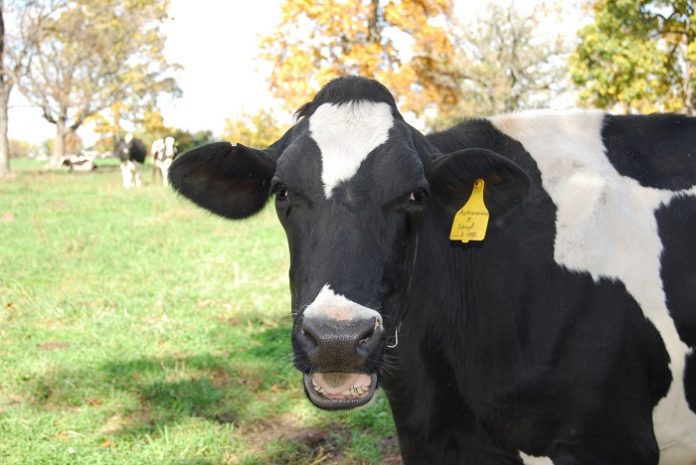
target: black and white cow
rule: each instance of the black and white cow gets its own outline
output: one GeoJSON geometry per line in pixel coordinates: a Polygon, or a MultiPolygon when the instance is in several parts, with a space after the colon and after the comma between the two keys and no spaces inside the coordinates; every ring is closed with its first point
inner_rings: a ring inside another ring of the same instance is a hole
{"type": "Polygon", "coordinates": [[[78,171],[83,172],[92,171],[97,169],[97,167],[94,163],[94,157],[83,154],[75,154],[67,155],[62,158],[61,166],[68,169],[70,171],[78,171]]]}
{"type": "Polygon", "coordinates": [[[168,185],[168,171],[177,153],[177,148],[175,139],[171,136],[167,136],[166,138],[159,138],[152,142],[151,151],[153,158],[153,179],[154,181],[159,175],[165,186],[168,185]]]}
{"type": "Polygon", "coordinates": [[[120,161],[121,172],[123,185],[126,188],[139,188],[142,184],[140,173],[142,164],[143,164],[147,155],[147,148],[143,141],[129,133],[123,138],[118,138],[115,143],[114,154],[120,161]]]}
{"type": "Polygon", "coordinates": [[[289,243],[295,365],[304,375],[304,388],[312,403],[324,409],[342,409],[367,404],[379,384],[384,387],[392,408],[405,464],[504,464],[543,463],[589,465],[696,464],[696,218],[696,119],[678,115],[614,116],[595,111],[535,112],[466,121],[444,132],[423,136],[403,120],[388,89],[368,79],[348,77],[333,81],[299,111],[299,121],[276,143],[264,150],[218,142],[195,149],[176,159],[170,171],[171,184],[183,195],[213,212],[229,218],[245,218],[261,210],[271,194],[289,243]],[[454,216],[473,194],[475,184],[482,193],[490,217],[483,241],[464,243],[448,239],[454,216]]]}

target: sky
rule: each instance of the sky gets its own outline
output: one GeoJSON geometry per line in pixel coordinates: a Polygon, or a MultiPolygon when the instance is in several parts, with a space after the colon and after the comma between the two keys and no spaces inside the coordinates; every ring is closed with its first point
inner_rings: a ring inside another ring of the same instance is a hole
{"type": "MultiPolygon", "coordinates": [[[[209,129],[218,136],[222,131],[225,119],[274,105],[265,77],[268,73],[268,65],[258,58],[258,46],[260,37],[271,32],[280,20],[280,0],[253,0],[246,2],[223,0],[172,0],[170,11],[171,20],[166,25],[167,43],[165,51],[169,61],[183,65],[183,70],[178,73],[177,80],[184,96],[176,100],[162,99],[161,108],[167,125],[193,131],[209,129]]],[[[37,108],[30,106],[15,89],[10,98],[9,130],[10,138],[39,143],[54,136],[54,126],[46,122],[37,108]]],[[[455,14],[460,18],[475,15],[478,9],[486,7],[484,1],[460,0],[456,2],[455,14]]],[[[573,32],[577,27],[576,18],[568,18],[568,24],[548,24],[548,28],[573,32]]],[[[523,12],[533,8],[538,2],[534,0],[512,0],[523,12]]],[[[88,147],[94,136],[86,127],[77,131],[88,147]]]]}

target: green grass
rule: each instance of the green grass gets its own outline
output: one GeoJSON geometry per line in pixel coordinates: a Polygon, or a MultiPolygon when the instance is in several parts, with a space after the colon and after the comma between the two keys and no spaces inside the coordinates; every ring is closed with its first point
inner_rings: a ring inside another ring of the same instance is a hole
{"type": "Polygon", "coordinates": [[[270,208],[249,221],[226,222],[190,205],[164,187],[152,185],[146,168],[144,189],[127,191],[121,187],[118,167],[105,164],[93,173],[46,172],[28,161],[16,161],[16,178],[0,181],[0,431],[0,465],[65,464],[173,464],[184,465],[243,464],[399,464],[393,425],[386,401],[381,394],[375,406],[359,411],[340,414],[317,411],[303,396],[300,374],[292,368],[289,329],[288,257],[284,234],[270,208]]]}

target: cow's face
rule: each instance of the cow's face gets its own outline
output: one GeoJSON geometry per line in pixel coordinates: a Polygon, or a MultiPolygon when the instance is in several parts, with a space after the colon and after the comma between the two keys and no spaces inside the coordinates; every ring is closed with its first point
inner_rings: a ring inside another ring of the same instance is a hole
{"type": "Polygon", "coordinates": [[[261,209],[269,196],[273,196],[278,217],[286,232],[291,256],[290,274],[293,322],[292,338],[296,367],[304,373],[304,386],[311,401],[317,406],[328,409],[352,408],[366,403],[374,396],[385,351],[395,343],[400,313],[399,299],[407,286],[417,248],[419,228],[434,191],[440,202],[462,204],[460,197],[470,194],[476,176],[484,176],[498,160],[492,153],[450,155],[432,163],[434,149],[401,118],[388,91],[380,86],[382,99],[354,97],[327,101],[320,100],[321,94],[303,110],[302,119],[280,140],[264,151],[222,143],[208,145],[183,154],[172,164],[170,178],[173,186],[181,193],[207,209],[230,218],[245,218],[261,209]],[[474,165],[481,173],[471,173],[460,166],[475,158],[474,165]],[[451,179],[452,164],[460,176],[451,179]]]}

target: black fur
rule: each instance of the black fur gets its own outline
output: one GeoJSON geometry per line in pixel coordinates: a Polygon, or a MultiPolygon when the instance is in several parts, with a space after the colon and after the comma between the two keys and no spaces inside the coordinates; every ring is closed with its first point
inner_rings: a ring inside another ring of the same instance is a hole
{"type": "Polygon", "coordinates": [[[696,119],[681,115],[658,115],[645,116],[640,115],[622,116],[613,116],[609,115],[605,118],[602,136],[607,152],[607,156],[619,173],[637,180],[642,186],[673,190],[687,189],[696,184],[696,119]]]}

